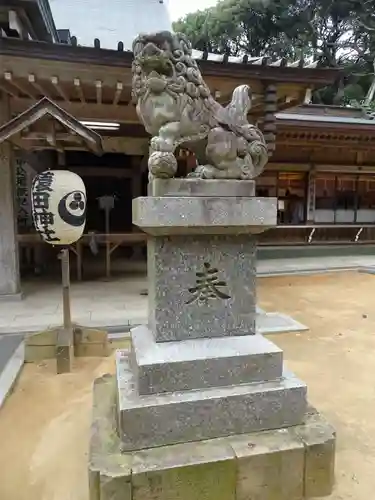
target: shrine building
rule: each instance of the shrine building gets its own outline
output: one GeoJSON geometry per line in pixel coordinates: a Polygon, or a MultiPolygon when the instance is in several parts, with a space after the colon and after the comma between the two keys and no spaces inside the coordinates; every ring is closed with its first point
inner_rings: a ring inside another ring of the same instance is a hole
{"type": "MultiPolygon", "coordinates": [[[[137,33],[171,29],[167,2],[162,0],[91,1],[89,14],[81,1],[12,0],[11,5],[0,9],[0,297],[20,295],[21,278],[58,275],[57,252],[43,244],[33,227],[30,210],[30,185],[35,174],[49,168],[71,170],[81,176],[87,188],[88,206],[86,231],[81,240],[72,247],[72,278],[89,279],[145,268],[145,236],[132,226],[132,199],[147,193],[147,161],[149,137],[138,119],[131,98],[131,43],[137,33]]],[[[265,171],[257,180],[257,195],[279,197],[278,226],[260,236],[259,244],[268,248],[292,246],[341,245],[366,246],[374,243],[375,201],[375,124],[360,109],[310,105],[311,91],[334,83],[341,70],[321,68],[313,61],[290,61],[244,56],[238,57],[194,51],[194,56],[206,81],[217,101],[226,106],[235,87],[245,83],[252,88],[252,104],[249,119],[263,130],[271,156],[265,171]]],[[[195,154],[187,145],[178,151],[178,176],[184,176],[196,166],[195,154]]]]}

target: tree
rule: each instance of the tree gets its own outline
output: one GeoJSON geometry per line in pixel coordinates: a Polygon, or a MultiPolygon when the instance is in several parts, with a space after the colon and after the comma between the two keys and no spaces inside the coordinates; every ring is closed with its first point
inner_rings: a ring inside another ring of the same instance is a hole
{"type": "Polygon", "coordinates": [[[206,50],[213,52],[227,53],[231,55],[247,54],[254,57],[267,55],[277,57],[291,56],[301,48],[289,43],[294,39],[302,26],[298,18],[299,14],[297,5],[285,0],[280,0],[267,4],[258,0],[222,0],[217,6],[188,15],[174,24],[175,31],[181,31],[189,37],[194,47],[200,50],[206,50]],[[282,28],[287,24],[288,31],[282,28]]]}
{"type": "Polygon", "coordinates": [[[315,102],[333,103],[337,104],[364,99],[373,79],[375,52],[375,0],[299,0],[271,0],[267,2],[256,0],[221,0],[217,6],[191,14],[175,23],[174,29],[185,33],[197,49],[233,55],[247,54],[252,57],[266,56],[275,59],[282,57],[295,60],[301,57],[310,57],[325,66],[336,67],[340,66],[346,69],[342,80],[334,85],[315,93],[314,98],[315,102]]]}

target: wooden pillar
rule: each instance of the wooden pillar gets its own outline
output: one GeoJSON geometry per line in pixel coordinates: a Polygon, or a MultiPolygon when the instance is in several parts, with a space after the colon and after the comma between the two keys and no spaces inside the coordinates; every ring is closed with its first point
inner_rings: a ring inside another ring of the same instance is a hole
{"type": "Polygon", "coordinates": [[[315,188],[316,178],[316,173],[314,168],[311,168],[308,174],[307,197],[306,217],[307,223],[313,223],[315,218],[315,202],[316,192],[315,188]]]}
{"type": "MultiPolygon", "coordinates": [[[[0,300],[6,298],[21,298],[18,247],[17,234],[16,191],[16,187],[15,183],[16,171],[13,150],[9,143],[5,142],[0,144],[0,300]]],[[[5,123],[10,119],[9,100],[7,94],[3,93],[0,96],[0,123],[5,123]]]]}
{"type": "MultiPolygon", "coordinates": [[[[138,197],[142,196],[142,170],[141,166],[142,160],[138,157],[132,157],[132,171],[131,175],[132,191],[132,199],[138,198],[138,197]]],[[[137,261],[142,260],[142,246],[139,244],[134,244],[133,249],[132,258],[137,261]]]]}

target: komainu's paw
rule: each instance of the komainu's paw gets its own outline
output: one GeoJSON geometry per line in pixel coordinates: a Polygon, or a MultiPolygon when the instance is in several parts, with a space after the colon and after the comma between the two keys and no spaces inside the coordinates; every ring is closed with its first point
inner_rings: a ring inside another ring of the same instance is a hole
{"type": "Polygon", "coordinates": [[[213,179],[217,178],[217,175],[218,171],[214,166],[210,165],[199,165],[195,170],[195,171],[188,174],[188,177],[193,178],[209,179],[213,179]]]}

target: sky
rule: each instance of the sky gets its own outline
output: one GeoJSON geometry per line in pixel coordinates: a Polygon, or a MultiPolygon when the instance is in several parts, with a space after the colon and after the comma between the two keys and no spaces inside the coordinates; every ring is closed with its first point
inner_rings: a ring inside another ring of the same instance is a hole
{"type": "Polygon", "coordinates": [[[80,45],[92,46],[94,38],[99,38],[102,48],[115,49],[120,39],[124,44],[125,50],[131,50],[133,39],[141,32],[151,32],[171,29],[170,20],[174,21],[191,12],[195,12],[200,9],[206,9],[216,4],[218,0],[165,0],[164,5],[155,0],[107,0],[103,3],[103,0],[49,0],[57,29],[70,29],[71,35],[76,36],[80,45]],[[113,7],[106,9],[106,3],[113,7]],[[145,5],[148,10],[144,13],[145,5]],[[90,10],[86,7],[90,3],[90,10]]]}
{"type": "Polygon", "coordinates": [[[180,0],[169,0],[169,10],[171,15],[172,21],[175,21],[181,17],[189,13],[189,12],[193,12],[199,10],[203,10],[212,6],[216,4],[218,0],[186,0],[188,1],[180,0]]]}

